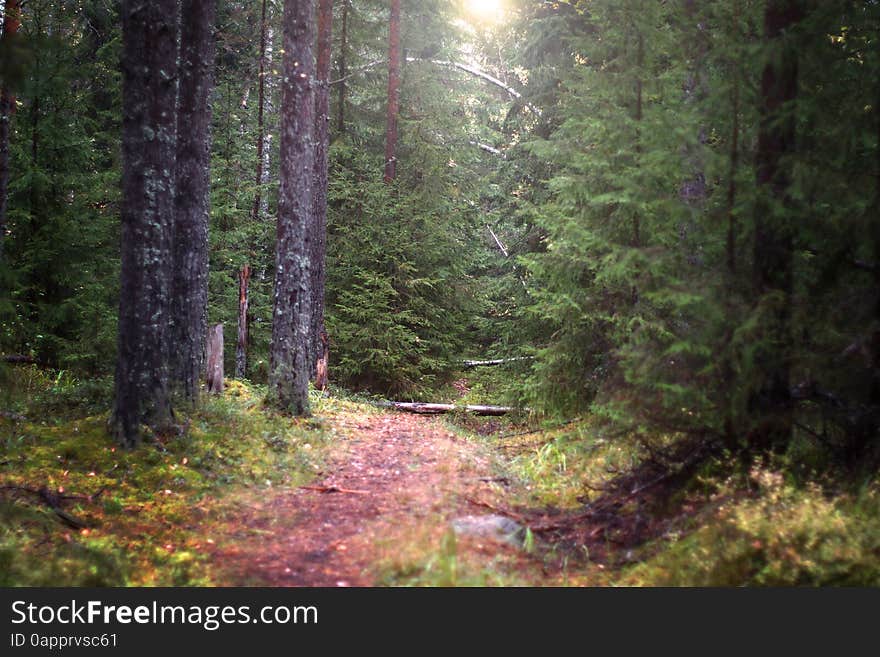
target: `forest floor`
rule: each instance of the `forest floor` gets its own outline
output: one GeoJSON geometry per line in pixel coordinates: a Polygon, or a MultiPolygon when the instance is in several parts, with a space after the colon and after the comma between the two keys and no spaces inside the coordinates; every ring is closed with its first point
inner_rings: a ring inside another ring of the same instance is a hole
{"type": "Polygon", "coordinates": [[[491,537],[454,536],[449,525],[455,518],[492,513],[480,504],[498,503],[500,478],[490,450],[483,445],[459,437],[438,418],[403,414],[383,414],[333,419],[334,426],[341,430],[317,480],[308,486],[243,494],[230,502],[236,510],[224,519],[224,530],[215,533],[211,552],[216,581],[229,585],[306,586],[363,586],[404,583],[409,579],[451,585],[462,583],[493,583],[544,584],[554,582],[553,574],[522,548],[491,537]]]}
{"type": "MultiPolygon", "coordinates": [[[[0,586],[400,586],[811,585],[880,584],[880,488],[873,481],[849,490],[834,480],[798,479],[784,465],[758,461],[746,465],[722,454],[685,478],[658,477],[641,458],[635,441],[604,434],[602,424],[589,417],[559,423],[530,417],[480,418],[458,413],[434,417],[380,411],[368,401],[338,390],[330,397],[312,394],[312,418],[292,418],[265,408],[263,387],[232,381],[223,395],[206,396],[198,410],[179,414],[179,427],[150,436],[136,450],[118,450],[107,432],[107,412],[112,392],[111,380],[82,380],[32,367],[19,367],[0,389],[0,577],[0,586]]],[[[464,384],[446,397],[460,402],[468,392],[464,384]]]]}

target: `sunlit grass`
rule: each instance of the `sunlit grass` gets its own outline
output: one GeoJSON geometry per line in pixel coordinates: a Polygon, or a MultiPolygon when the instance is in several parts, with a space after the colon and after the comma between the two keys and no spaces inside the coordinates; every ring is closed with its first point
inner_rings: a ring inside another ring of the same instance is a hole
{"type": "Polygon", "coordinates": [[[23,368],[19,389],[9,392],[15,407],[27,420],[0,419],[0,442],[4,456],[0,468],[0,557],[0,585],[104,586],[109,585],[213,585],[200,524],[223,512],[223,500],[242,487],[253,489],[300,485],[309,481],[321,466],[326,445],[336,434],[322,416],[332,414],[344,426],[346,417],[357,417],[370,410],[356,403],[313,395],[314,418],[294,419],[263,408],[264,389],[231,381],[222,396],[205,397],[199,410],[187,416],[179,412],[180,434],[154,437],[130,452],[117,447],[107,435],[107,415],[82,415],[94,406],[79,396],[77,382],[71,379],[60,388],[58,378],[23,368]],[[62,522],[36,492],[42,487],[57,495],[76,496],[63,502],[63,511],[86,526],[76,529],[62,522]]]}

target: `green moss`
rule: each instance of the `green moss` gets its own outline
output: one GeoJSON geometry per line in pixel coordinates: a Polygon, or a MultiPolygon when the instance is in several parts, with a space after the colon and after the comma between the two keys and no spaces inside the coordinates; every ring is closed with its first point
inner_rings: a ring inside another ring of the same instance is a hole
{"type": "MultiPolygon", "coordinates": [[[[23,423],[0,418],[0,440],[5,448],[0,480],[7,488],[0,495],[0,584],[45,586],[203,585],[212,583],[204,553],[198,548],[200,519],[221,514],[225,498],[243,487],[305,484],[321,466],[323,449],[332,434],[318,416],[305,422],[263,410],[264,388],[232,382],[224,395],[205,397],[198,412],[176,415],[182,430],[171,436],[157,436],[130,452],[115,446],[107,432],[107,415],[87,414],[93,407],[81,403],[76,381],[67,381],[62,397],[52,391],[57,377],[39,376],[33,368],[26,368],[27,376],[10,378],[22,384],[10,393],[20,411],[31,420],[23,423]],[[87,525],[82,531],[68,527],[31,491],[43,487],[71,498],[63,502],[64,511],[87,525]]],[[[370,412],[351,402],[315,398],[318,412],[370,412]]]]}

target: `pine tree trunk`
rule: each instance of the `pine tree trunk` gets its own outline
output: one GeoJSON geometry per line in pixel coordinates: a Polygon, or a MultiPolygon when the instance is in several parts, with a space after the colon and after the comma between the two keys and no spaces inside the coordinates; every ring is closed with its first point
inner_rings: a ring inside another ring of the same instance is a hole
{"type": "MultiPolygon", "coordinates": [[[[9,162],[10,124],[15,107],[15,100],[11,90],[4,84],[0,89],[0,261],[4,260],[3,251],[7,222],[9,162]]],[[[16,36],[20,25],[20,7],[19,0],[7,0],[3,22],[2,46],[9,48],[10,41],[16,36]]]]}
{"type": "Polygon", "coordinates": [[[385,157],[384,182],[389,183],[396,178],[396,154],[398,134],[397,120],[399,111],[400,59],[400,0],[390,0],[389,45],[388,66],[389,64],[385,157]]]}
{"type": "Polygon", "coordinates": [[[761,85],[761,119],[758,136],[756,181],[760,200],[755,211],[754,248],[754,282],[759,301],[776,297],[773,310],[755,358],[761,381],[759,388],[750,396],[749,409],[755,416],[755,429],[750,436],[750,441],[755,447],[780,449],[789,443],[792,427],[790,387],[790,360],[791,342],[790,327],[792,280],[792,233],[789,192],[791,178],[783,159],[795,149],[795,124],[792,104],[797,96],[798,54],[790,32],[802,16],[801,0],[769,0],[765,8],[764,21],[765,39],[769,45],[768,59],[763,69],[761,85]]]}
{"type": "Polygon", "coordinates": [[[119,443],[126,447],[136,446],[141,438],[141,425],[160,426],[171,420],[171,408],[168,393],[168,357],[173,256],[177,26],[177,0],[155,0],[145,3],[135,0],[124,0],[122,7],[123,44],[122,63],[123,76],[122,199],[121,279],[115,395],[111,429],[119,443]]]}
{"type": "Polygon", "coordinates": [[[214,49],[213,39],[215,0],[181,0],[181,41],[177,118],[180,129],[177,135],[174,252],[174,340],[171,352],[175,383],[186,400],[193,402],[198,398],[199,382],[205,359],[205,344],[207,328],[208,256],[211,120],[210,97],[213,81],[214,49]]]}
{"type": "Polygon", "coordinates": [[[324,320],[325,267],[326,243],[329,129],[329,91],[331,56],[333,0],[318,0],[317,60],[316,65],[317,86],[315,93],[315,135],[313,209],[312,226],[314,230],[312,238],[310,263],[312,276],[311,321],[310,337],[311,341],[310,366],[312,374],[317,374],[318,361],[322,356],[326,343],[322,346],[322,336],[326,334],[324,320]]]}
{"type": "Polygon", "coordinates": [[[236,365],[235,378],[240,380],[246,378],[247,352],[248,326],[249,292],[250,266],[246,264],[241,267],[239,274],[239,305],[237,339],[236,354],[236,365]]]}
{"type": "Polygon", "coordinates": [[[283,22],[283,69],[280,159],[280,179],[272,333],[270,352],[269,397],[272,404],[295,415],[309,414],[308,399],[310,306],[311,299],[309,262],[310,248],[308,233],[313,204],[312,193],[314,106],[313,74],[314,0],[285,0],[283,22]]]}

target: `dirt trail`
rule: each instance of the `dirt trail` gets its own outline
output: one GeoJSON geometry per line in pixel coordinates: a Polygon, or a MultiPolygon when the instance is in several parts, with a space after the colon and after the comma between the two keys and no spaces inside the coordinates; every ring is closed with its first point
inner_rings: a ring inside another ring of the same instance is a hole
{"type": "MultiPolygon", "coordinates": [[[[434,418],[401,414],[365,415],[345,428],[321,477],[312,485],[325,491],[301,488],[268,490],[247,499],[238,500],[236,517],[225,519],[226,534],[217,537],[212,553],[219,582],[231,585],[302,586],[367,586],[379,583],[397,583],[400,577],[415,573],[448,541],[449,520],[459,515],[485,513],[466,499],[492,500],[500,491],[494,482],[490,455],[478,444],[458,438],[434,418]]],[[[492,541],[456,540],[456,561],[470,564],[472,570],[515,573],[519,581],[531,581],[540,576],[540,564],[517,549],[492,541]]]]}

